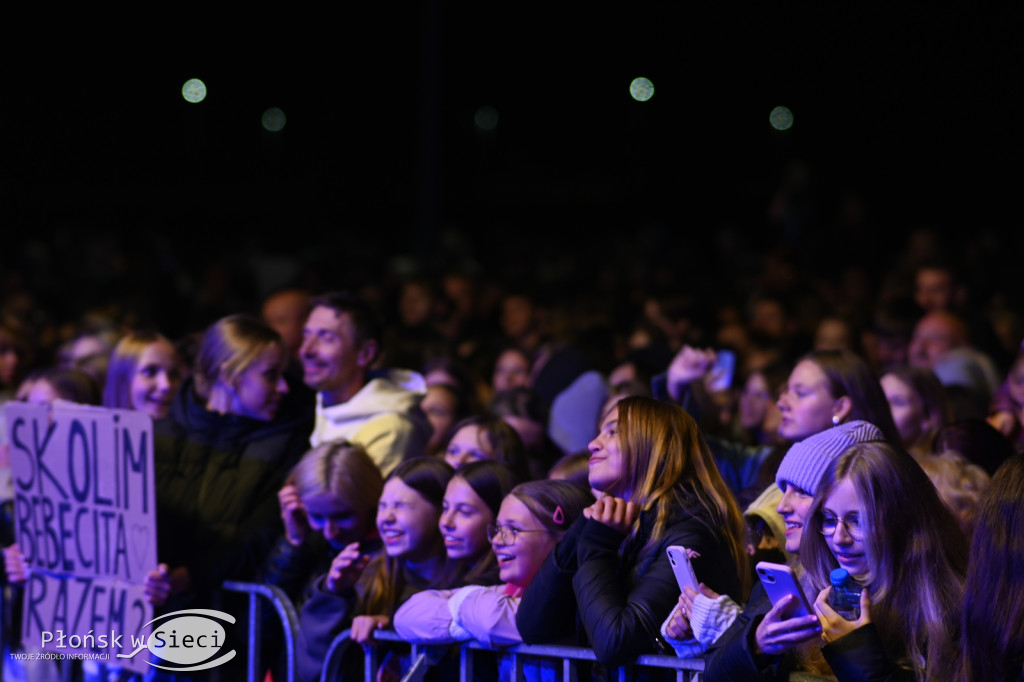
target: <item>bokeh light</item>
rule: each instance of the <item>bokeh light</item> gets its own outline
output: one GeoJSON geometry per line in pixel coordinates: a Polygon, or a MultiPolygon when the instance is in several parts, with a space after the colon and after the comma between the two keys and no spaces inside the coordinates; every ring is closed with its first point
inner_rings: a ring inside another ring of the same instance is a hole
{"type": "Polygon", "coordinates": [[[479,130],[486,131],[492,131],[497,127],[498,121],[498,111],[492,106],[482,106],[474,113],[474,123],[479,130]]]}
{"type": "Polygon", "coordinates": [[[284,112],[279,107],[273,107],[266,110],[262,115],[261,122],[264,128],[270,132],[279,132],[285,127],[286,119],[284,112]]]}
{"type": "Polygon", "coordinates": [[[204,100],[207,94],[207,89],[204,83],[200,79],[194,78],[185,82],[182,88],[182,94],[185,100],[191,103],[198,103],[204,100]]]}
{"type": "Polygon", "coordinates": [[[641,102],[645,102],[651,99],[654,93],[654,87],[652,83],[649,79],[642,77],[638,77],[633,80],[630,85],[630,93],[634,100],[641,102]]]}
{"type": "Polygon", "coordinates": [[[783,106],[777,106],[771,112],[770,117],[770,123],[773,128],[780,131],[788,130],[792,127],[794,120],[791,110],[783,106]]]}

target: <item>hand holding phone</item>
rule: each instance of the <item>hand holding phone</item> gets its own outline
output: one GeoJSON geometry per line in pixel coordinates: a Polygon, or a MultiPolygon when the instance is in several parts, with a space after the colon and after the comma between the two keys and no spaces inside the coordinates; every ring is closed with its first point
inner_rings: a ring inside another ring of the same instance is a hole
{"type": "Polygon", "coordinates": [[[813,615],[805,596],[791,569],[786,565],[767,562],[759,562],[756,567],[756,572],[771,601],[773,606],[760,622],[755,632],[756,652],[771,655],[781,655],[800,643],[819,637],[822,632],[822,626],[817,616],[813,615]]]}
{"type": "Polygon", "coordinates": [[[813,612],[792,569],[787,565],[761,561],[756,566],[756,572],[767,594],[773,605],[777,604],[785,596],[790,595],[796,600],[796,607],[788,617],[793,618],[811,615],[813,612]]]}
{"type": "Polygon", "coordinates": [[[714,391],[723,391],[728,390],[732,386],[736,365],[736,352],[726,349],[721,349],[716,352],[716,361],[709,371],[707,379],[707,385],[709,390],[714,391]]]}
{"type": "Polygon", "coordinates": [[[690,550],[678,545],[668,546],[666,551],[681,593],[687,585],[699,593],[699,584],[690,560],[690,550]]]}

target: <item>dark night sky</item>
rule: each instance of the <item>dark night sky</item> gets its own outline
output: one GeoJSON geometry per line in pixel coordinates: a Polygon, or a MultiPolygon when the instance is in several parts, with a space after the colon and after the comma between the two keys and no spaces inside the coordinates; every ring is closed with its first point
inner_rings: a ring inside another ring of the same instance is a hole
{"type": "Polygon", "coordinates": [[[1024,81],[1019,3],[951,9],[808,10],[772,2],[728,11],[679,3],[621,4],[612,12],[553,7],[422,2],[409,10],[393,5],[344,10],[339,18],[288,13],[245,21],[229,30],[205,25],[150,44],[145,33],[132,36],[132,46],[99,41],[95,49],[72,50],[52,67],[22,58],[5,62],[8,93],[2,113],[5,233],[48,241],[61,228],[166,231],[175,242],[194,244],[194,251],[228,249],[255,234],[271,234],[273,250],[348,249],[357,237],[363,256],[404,252],[426,261],[444,228],[452,226],[474,240],[514,229],[567,245],[647,221],[713,228],[727,220],[755,234],[787,164],[797,158],[809,164],[822,197],[853,185],[870,197],[876,218],[894,227],[924,222],[959,229],[973,221],[1017,226],[1024,81]],[[262,132],[258,117],[269,106],[281,106],[289,119],[283,134],[262,132]],[[188,77],[202,77],[211,93],[202,105],[187,104],[179,92],[188,77]],[[495,134],[480,134],[471,119],[480,105],[496,106],[500,119],[495,134]],[[767,114],[780,103],[794,110],[795,127],[783,135],[770,129],[767,114]],[[643,105],[628,98],[628,82],[640,74],[654,81],[656,96],[643,105]]]}

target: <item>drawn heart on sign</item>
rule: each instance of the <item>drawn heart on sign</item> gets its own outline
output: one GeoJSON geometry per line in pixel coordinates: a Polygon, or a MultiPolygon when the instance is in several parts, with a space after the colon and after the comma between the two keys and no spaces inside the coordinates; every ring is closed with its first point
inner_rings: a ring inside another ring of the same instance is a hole
{"type": "Polygon", "coordinates": [[[154,568],[154,563],[148,554],[148,547],[150,543],[150,529],[146,526],[139,524],[134,524],[131,528],[131,543],[136,565],[141,571],[147,571],[154,568]]]}

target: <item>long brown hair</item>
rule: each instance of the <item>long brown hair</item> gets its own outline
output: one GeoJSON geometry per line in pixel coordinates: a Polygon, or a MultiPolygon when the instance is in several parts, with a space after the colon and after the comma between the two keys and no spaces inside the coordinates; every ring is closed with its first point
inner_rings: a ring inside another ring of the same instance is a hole
{"type": "MultiPolygon", "coordinates": [[[[721,476],[710,451],[693,418],[683,409],[669,403],[639,396],[629,396],[617,402],[619,444],[625,460],[626,478],[622,483],[639,510],[654,510],[655,520],[649,544],[659,541],[676,510],[697,505],[705,511],[711,533],[726,540],[739,574],[744,598],[748,594],[751,578],[745,546],[746,526],[739,507],[721,476]]],[[[632,534],[637,534],[639,520],[632,534]]]]}
{"type": "Polygon", "coordinates": [[[879,381],[864,360],[853,352],[846,350],[817,350],[807,354],[801,358],[814,362],[826,376],[829,386],[829,392],[833,399],[849,396],[851,403],[851,411],[847,418],[848,421],[863,420],[872,423],[880,430],[887,440],[895,445],[899,445],[901,441],[898,430],[893,419],[890,406],[879,381]]]}
{"type": "MultiPolygon", "coordinates": [[[[456,471],[443,460],[432,457],[419,457],[403,461],[390,473],[385,482],[397,477],[436,509],[434,525],[437,532],[438,552],[443,555],[444,549],[440,541],[440,532],[437,526],[447,485],[456,471]]],[[[387,615],[391,618],[399,605],[398,600],[405,589],[406,579],[403,559],[384,555],[374,559],[366,570],[372,577],[357,613],[362,614],[387,615]]]]}
{"type": "Polygon", "coordinates": [[[847,478],[852,484],[864,506],[861,522],[870,572],[866,586],[871,601],[870,612],[887,655],[894,660],[910,659],[908,664],[922,680],[947,680],[954,661],[967,555],[966,542],[957,521],[917,462],[906,452],[884,441],[855,444],[830,464],[821,480],[801,542],[799,557],[818,591],[829,585],[829,573],[839,566],[822,533],[823,505],[838,483],[847,478]]]}
{"type": "MultiPolygon", "coordinates": [[[[482,460],[469,463],[459,468],[452,478],[459,478],[465,481],[487,506],[491,513],[491,524],[495,524],[502,500],[522,481],[508,464],[493,460],[482,460]]],[[[447,579],[466,585],[472,584],[483,585],[499,583],[497,558],[488,543],[482,556],[474,560],[466,559],[455,561],[449,560],[449,565],[446,569],[447,579]]]]}
{"type": "Polygon", "coordinates": [[[1024,451],[1009,458],[997,471],[981,506],[973,539],[965,586],[965,596],[962,620],[961,667],[957,679],[969,682],[1009,682],[1019,679],[1024,663],[1024,573],[1021,569],[1024,564],[1024,451]]]}

